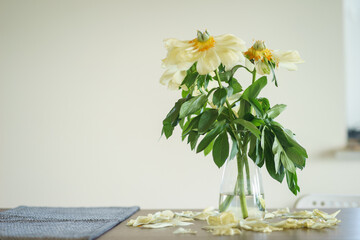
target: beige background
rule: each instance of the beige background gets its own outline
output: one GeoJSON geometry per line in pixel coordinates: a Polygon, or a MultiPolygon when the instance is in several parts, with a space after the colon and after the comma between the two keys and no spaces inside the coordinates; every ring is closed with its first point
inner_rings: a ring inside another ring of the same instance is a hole
{"type": "MultiPolygon", "coordinates": [[[[308,150],[310,156],[306,168],[298,174],[302,193],[360,193],[359,161],[334,158],[332,153],[346,144],[345,91],[343,49],[342,2],[338,0],[266,1],[167,1],[163,0],[145,1],[74,1],[70,0],[44,1],[28,1],[0,0],[0,207],[13,207],[21,205],[74,206],[108,206],[139,205],[143,208],[201,208],[217,204],[221,172],[211,160],[193,152],[182,142],[178,130],[170,140],[160,139],[161,122],[179,96],[179,92],[169,91],[157,82],[163,71],[160,64],[166,53],[161,40],[170,37],[185,39],[194,39],[197,29],[207,29],[213,35],[232,33],[244,39],[250,45],[254,39],[264,39],[271,49],[298,49],[305,61],[296,72],[278,71],[279,89],[269,85],[263,95],[270,96],[271,104],[286,103],[288,107],[279,120],[297,134],[297,138],[308,150]]],[[[264,174],[265,196],[269,207],[291,206],[296,198],[287,188],[285,183],[281,185],[264,174]]],[[[244,85],[248,84],[249,78],[242,78],[244,85]]]]}

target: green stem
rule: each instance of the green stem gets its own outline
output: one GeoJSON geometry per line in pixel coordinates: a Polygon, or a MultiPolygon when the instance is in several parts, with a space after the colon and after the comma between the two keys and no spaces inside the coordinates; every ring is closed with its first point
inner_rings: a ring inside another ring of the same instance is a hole
{"type": "Polygon", "coordinates": [[[248,139],[248,135],[247,135],[243,138],[245,138],[244,143],[244,148],[242,152],[243,152],[243,157],[242,157],[244,162],[246,175],[247,185],[247,194],[250,195],[252,194],[251,186],[250,177],[249,165],[247,155],[248,139]]]}
{"type": "Polygon", "coordinates": [[[253,84],[256,79],[256,70],[255,67],[252,73],[252,82],[253,84]]]}
{"type": "MultiPolygon", "coordinates": [[[[237,133],[235,125],[233,123],[229,123],[230,127],[232,130],[236,139],[240,150],[240,146],[246,146],[242,148],[241,147],[242,154],[240,151],[237,155],[238,176],[236,182],[234,191],[234,195],[239,195],[242,214],[244,219],[248,217],[248,212],[247,207],[245,190],[244,181],[243,166],[244,168],[244,161],[242,161],[242,157],[247,154],[247,142],[243,144],[241,139],[237,133]]],[[[226,210],[233,198],[233,196],[225,199],[223,203],[219,206],[219,210],[222,211],[226,210]]],[[[216,70],[217,80],[220,88],[223,88],[218,71],[219,70],[216,70]]],[[[232,108],[230,104],[227,99],[226,99],[225,103],[231,113],[232,112],[232,108]]],[[[233,114],[230,114],[230,116],[231,120],[235,120],[233,114]]],[[[248,168],[247,166],[247,170],[248,172],[248,168]]]]}
{"type": "MultiPolygon", "coordinates": [[[[240,147],[241,140],[238,135],[236,131],[235,125],[231,123],[230,122],[230,126],[231,128],[234,133],[236,139],[238,142],[240,147]]],[[[215,70],[217,76],[217,80],[220,88],[224,88],[223,87],[221,83],[220,78],[218,71],[219,70],[215,70]]],[[[230,111],[231,112],[232,112],[232,108],[228,100],[227,101],[227,98],[225,102],[227,106],[230,111]]],[[[233,115],[234,114],[230,114],[230,116],[231,120],[235,120],[235,119],[233,115]]]]}
{"type": "Polygon", "coordinates": [[[238,173],[237,182],[236,184],[238,188],[236,189],[240,199],[240,203],[243,219],[246,219],[248,216],[248,212],[247,207],[245,190],[244,181],[244,176],[243,172],[244,162],[240,161],[242,160],[242,155],[244,154],[238,153],[237,157],[238,173]]]}

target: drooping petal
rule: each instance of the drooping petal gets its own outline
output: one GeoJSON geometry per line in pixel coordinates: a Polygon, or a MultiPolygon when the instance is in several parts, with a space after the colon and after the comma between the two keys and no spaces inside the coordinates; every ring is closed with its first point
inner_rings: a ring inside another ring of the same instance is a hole
{"type": "Polygon", "coordinates": [[[273,58],[277,66],[284,68],[290,71],[292,71],[297,70],[297,66],[295,64],[301,63],[305,62],[301,58],[299,52],[294,50],[285,51],[278,50],[273,52],[273,58]]]}
{"type": "Polygon", "coordinates": [[[167,56],[162,61],[164,67],[168,67],[173,66],[177,67],[180,70],[186,70],[191,67],[192,64],[197,60],[198,56],[198,54],[191,51],[192,45],[188,42],[190,41],[182,41],[175,39],[168,39],[164,40],[164,41],[166,49],[167,47],[168,52],[167,56]]]}
{"type": "Polygon", "coordinates": [[[240,51],[242,52],[246,51],[247,47],[246,49],[245,41],[231,34],[225,34],[224,35],[214,36],[215,44],[219,46],[224,46],[228,48],[230,48],[236,51],[240,51]]]}
{"type": "Polygon", "coordinates": [[[270,68],[268,64],[267,63],[260,60],[255,63],[255,66],[258,74],[259,73],[261,75],[266,75],[270,74],[271,69],[270,68]]]}
{"type": "Polygon", "coordinates": [[[285,62],[287,63],[281,62],[277,65],[281,68],[284,68],[288,70],[289,71],[296,71],[298,69],[296,65],[293,63],[285,62]]]}
{"type": "Polygon", "coordinates": [[[245,62],[241,60],[245,60],[243,55],[242,52],[236,52],[231,49],[224,47],[216,47],[215,50],[219,57],[221,62],[225,66],[226,70],[229,70],[233,68],[236,64],[240,63],[244,63],[245,62]]]}
{"type": "Polygon", "coordinates": [[[214,37],[215,41],[215,49],[226,69],[227,70],[229,70],[237,64],[245,64],[245,58],[242,52],[246,50],[246,46],[245,43],[242,39],[238,38],[233,35],[229,34],[224,34],[226,35],[221,35],[214,37]]]}
{"type": "Polygon", "coordinates": [[[160,79],[160,83],[163,85],[168,86],[168,88],[172,90],[176,90],[179,89],[180,85],[184,79],[186,75],[186,71],[181,71],[175,68],[176,67],[172,67],[167,69],[166,69],[160,79]]]}
{"type": "Polygon", "coordinates": [[[299,52],[295,50],[284,51],[282,50],[276,50],[278,51],[273,51],[273,57],[281,62],[301,63],[305,62],[303,61],[305,60],[301,59],[299,52]]]}
{"type": "Polygon", "coordinates": [[[214,70],[218,68],[221,62],[220,63],[220,59],[215,50],[213,48],[203,52],[199,59],[197,65],[197,71],[200,73],[198,74],[204,75],[214,71],[214,70]]]}

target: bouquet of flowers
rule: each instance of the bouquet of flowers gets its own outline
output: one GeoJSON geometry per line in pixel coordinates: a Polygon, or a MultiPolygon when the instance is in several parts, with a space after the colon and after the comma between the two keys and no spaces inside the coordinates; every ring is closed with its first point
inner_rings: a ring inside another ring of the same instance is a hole
{"type": "MultiPolygon", "coordinates": [[[[268,83],[269,76],[277,87],[278,85],[275,72],[278,67],[283,67],[289,70],[297,70],[296,64],[303,62],[297,51],[284,51],[268,49],[263,41],[256,41],[250,48],[246,47],[244,41],[230,34],[211,36],[207,31],[203,32],[198,31],[195,39],[188,41],[173,39],[165,39],[165,46],[168,52],[163,64],[165,71],[160,80],[161,84],[166,85],[170,88],[181,91],[181,97],[167,115],[163,122],[162,134],[169,138],[178,124],[182,130],[182,140],[186,139],[191,148],[197,153],[202,152],[206,155],[212,152],[214,162],[220,168],[227,159],[236,159],[238,172],[238,176],[234,192],[240,199],[243,218],[247,217],[245,194],[244,179],[249,178],[248,163],[248,157],[260,168],[265,165],[267,170],[271,177],[280,182],[286,177],[287,184],[292,193],[296,195],[300,190],[297,181],[296,169],[304,169],[307,154],[306,150],[295,140],[294,135],[290,130],[284,128],[275,118],[285,109],[286,105],[278,104],[271,106],[268,99],[264,97],[259,97],[260,92],[268,83]],[[244,90],[242,82],[235,78],[236,71],[245,71],[249,73],[251,78],[251,84],[244,90]]],[[[220,211],[226,210],[227,206],[223,203],[220,207],[220,211]]]]}

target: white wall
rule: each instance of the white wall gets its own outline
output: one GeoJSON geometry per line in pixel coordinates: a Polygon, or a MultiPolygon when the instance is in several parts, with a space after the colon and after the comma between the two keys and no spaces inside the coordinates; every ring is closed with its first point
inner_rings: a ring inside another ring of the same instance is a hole
{"type": "MultiPolygon", "coordinates": [[[[303,193],[360,193],[358,170],[360,162],[332,158],[332,152],[346,143],[346,134],[342,31],[342,4],[340,0],[272,1],[169,1],[163,0],[145,1],[74,1],[70,0],[44,1],[28,1],[1,0],[0,8],[0,207],[13,207],[20,205],[74,206],[106,206],[139,205],[143,208],[201,208],[217,204],[220,176],[220,172],[210,158],[195,154],[180,139],[179,131],[168,141],[163,138],[159,140],[162,120],[180,94],[169,90],[158,83],[162,70],[160,64],[166,53],[162,42],[163,38],[174,37],[184,39],[194,39],[197,29],[207,29],[214,35],[232,33],[244,39],[250,45],[254,39],[264,39],[271,49],[298,49],[305,61],[296,72],[278,71],[279,88],[269,86],[263,95],[270,96],[271,103],[286,103],[289,107],[279,120],[287,127],[293,130],[310,154],[306,169],[299,173],[299,183],[303,193]]],[[[280,207],[291,205],[295,200],[285,183],[281,185],[264,175],[265,191],[268,207],[280,207]]]]}
{"type": "Polygon", "coordinates": [[[360,61],[359,57],[360,51],[360,7],[360,1],[356,0],[344,0],[344,39],[345,61],[345,74],[347,82],[346,87],[347,115],[347,126],[352,129],[360,130],[360,107],[359,109],[360,96],[359,92],[360,86],[360,77],[358,73],[358,69],[360,65],[360,61]]]}

